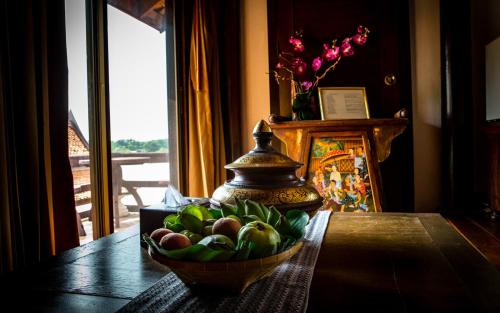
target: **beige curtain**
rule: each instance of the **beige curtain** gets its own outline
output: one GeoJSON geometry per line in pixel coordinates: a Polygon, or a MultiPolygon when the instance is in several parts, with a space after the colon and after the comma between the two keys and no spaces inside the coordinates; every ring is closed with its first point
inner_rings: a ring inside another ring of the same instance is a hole
{"type": "Polygon", "coordinates": [[[187,183],[189,196],[197,196],[210,197],[216,187],[223,183],[225,179],[224,165],[226,164],[220,97],[218,85],[218,63],[217,42],[213,37],[216,33],[213,27],[211,9],[207,7],[206,0],[195,0],[194,5],[191,37],[190,54],[188,108],[188,154],[187,183]]]}

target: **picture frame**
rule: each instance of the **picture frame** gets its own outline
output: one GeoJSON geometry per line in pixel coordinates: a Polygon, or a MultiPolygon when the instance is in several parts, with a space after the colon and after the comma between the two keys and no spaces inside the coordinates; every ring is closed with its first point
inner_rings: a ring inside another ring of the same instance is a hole
{"type": "Polygon", "coordinates": [[[365,87],[319,87],[318,90],[321,115],[322,120],[351,119],[370,119],[365,87]]]}
{"type": "Polygon", "coordinates": [[[314,187],[324,199],[322,208],[342,212],[381,212],[380,191],[380,174],[376,157],[370,147],[367,131],[332,131],[322,132],[308,132],[304,153],[305,162],[305,180],[314,187]]]}

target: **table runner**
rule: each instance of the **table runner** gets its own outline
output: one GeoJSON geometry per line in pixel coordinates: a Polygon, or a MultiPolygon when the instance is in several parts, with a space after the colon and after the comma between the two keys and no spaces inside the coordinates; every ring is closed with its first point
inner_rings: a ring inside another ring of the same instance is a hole
{"type": "Polygon", "coordinates": [[[241,295],[231,297],[227,296],[218,296],[214,293],[204,294],[198,290],[193,290],[186,286],[173,272],[169,272],[160,281],[125,305],[119,312],[218,312],[222,313],[229,312],[306,312],[309,292],[314,269],[331,211],[319,211],[306,227],[306,231],[304,239],[304,244],[300,251],[289,260],[281,264],[272,275],[257,282],[248,287],[241,295]]]}

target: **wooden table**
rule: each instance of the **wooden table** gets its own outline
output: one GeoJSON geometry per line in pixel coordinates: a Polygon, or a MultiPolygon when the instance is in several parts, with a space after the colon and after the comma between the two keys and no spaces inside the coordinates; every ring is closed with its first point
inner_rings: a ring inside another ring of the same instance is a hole
{"type": "Polygon", "coordinates": [[[438,214],[412,214],[390,213],[357,215],[345,214],[332,214],[318,259],[310,291],[310,312],[315,312],[326,306],[337,312],[500,312],[500,273],[472,246],[438,214]]]}
{"type": "MultiPolygon", "coordinates": [[[[459,234],[438,214],[427,214],[378,213],[373,214],[334,213],[331,218],[317,262],[309,295],[309,312],[500,312],[500,273],[490,264],[459,234]]],[[[130,231],[114,234],[65,253],[24,273],[18,273],[2,279],[1,284],[2,305],[6,306],[6,301],[13,301],[20,312],[22,307],[32,311],[85,312],[113,312],[151,286],[163,276],[167,269],[151,260],[144,249],[140,248],[137,227],[130,231]],[[27,301],[15,301],[12,294],[22,294],[27,301]]]]}

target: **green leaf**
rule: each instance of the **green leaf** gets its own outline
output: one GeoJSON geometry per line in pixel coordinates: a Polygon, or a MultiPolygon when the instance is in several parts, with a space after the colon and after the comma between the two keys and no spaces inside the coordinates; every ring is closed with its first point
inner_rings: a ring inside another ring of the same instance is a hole
{"type": "Polygon", "coordinates": [[[174,232],[177,232],[178,233],[185,229],[182,224],[174,224],[172,228],[168,228],[174,232]]]}
{"type": "Polygon", "coordinates": [[[235,260],[246,260],[249,258],[251,251],[255,248],[255,244],[253,242],[245,241],[240,241],[239,243],[238,241],[237,251],[235,256],[235,260]]]}
{"type": "Polygon", "coordinates": [[[268,207],[261,203],[258,203],[259,206],[262,212],[264,217],[264,221],[267,221],[268,217],[269,217],[270,211],[268,207]]]}
{"type": "Polygon", "coordinates": [[[168,250],[161,248],[159,250],[160,253],[168,257],[176,260],[180,260],[185,258],[185,257],[189,252],[192,246],[190,246],[185,248],[172,250],[168,250]]]}
{"type": "Polygon", "coordinates": [[[175,223],[177,216],[176,214],[171,214],[167,216],[164,219],[163,223],[166,228],[168,228],[168,226],[175,224],[175,223]]]}
{"type": "Polygon", "coordinates": [[[256,221],[262,221],[258,216],[254,215],[245,215],[241,217],[241,218],[243,225],[245,225],[251,222],[256,221]]]}
{"type": "Polygon", "coordinates": [[[169,229],[175,232],[179,232],[183,230],[184,228],[180,222],[178,215],[172,214],[167,216],[166,216],[163,222],[165,228],[169,229]]]}
{"type": "Polygon", "coordinates": [[[269,209],[269,214],[267,217],[267,223],[276,228],[276,225],[282,215],[281,214],[274,206],[270,206],[269,209]]]}
{"type": "Polygon", "coordinates": [[[203,229],[203,224],[202,220],[199,219],[193,215],[187,212],[183,212],[179,214],[180,221],[181,223],[184,228],[195,233],[201,233],[202,227],[203,229]]]}
{"type": "Polygon", "coordinates": [[[190,260],[201,262],[212,262],[216,261],[220,262],[229,260],[236,252],[232,250],[223,250],[213,249],[204,245],[196,244],[190,247],[186,257],[190,260]]]}
{"type": "Polygon", "coordinates": [[[223,217],[222,214],[222,213],[221,209],[211,208],[210,207],[209,211],[212,215],[214,219],[218,219],[223,217]]]}
{"type": "Polygon", "coordinates": [[[145,242],[151,247],[157,251],[158,251],[159,248],[156,243],[149,235],[145,234],[144,233],[142,237],[144,241],[145,242]]]}
{"type": "Polygon", "coordinates": [[[291,237],[287,236],[285,236],[282,240],[278,249],[278,253],[280,253],[286,250],[292,246],[297,242],[297,240],[291,237]]]}
{"type": "Polygon", "coordinates": [[[235,206],[233,206],[229,204],[223,203],[221,202],[220,204],[221,208],[221,212],[223,217],[227,217],[229,215],[235,215],[237,211],[235,206]]]}
{"type": "Polygon", "coordinates": [[[194,216],[200,220],[201,221],[214,218],[212,214],[210,213],[206,207],[194,205],[189,205],[185,207],[178,213],[181,214],[186,213],[194,216]]]}
{"type": "Polygon", "coordinates": [[[208,236],[202,239],[199,243],[200,244],[205,245],[213,249],[218,250],[220,249],[225,250],[233,250],[235,249],[235,245],[233,241],[228,237],[224,235],[220,234],[213,234],[215,235],[208,236]]]}
{"type": "Polygon", "coordinates": [[[169,250],[164,249],[157,245],[155,241],[148,236],[144,236],[143,238],[146,243],[150,246],[157,252],[163,255],[173,259],[179,260],[184,258],[188,253],[192,246],[181,249],[169,250]]]}
{"type": "Polygon", "coordinates": [[[292,236],[292,233],[290,225],[286,216],[281,215],[279,219],[274,226],[277,231],[283,236],[292,236]]]}
{"type": "Polygon", "coordinates": [[[183,259],[197,261],[202,262],[225,261],[229,260],[237,251],[219,250],[213,249],[208,247],[204,245],[196,244],[182,249],[168,250],[162,248],[157,245],[155,241],[148,236],[143,236],[144,241],[156,252],[165,256],[172,259],[179,260],[183,259]]]}
{"type": "Polygon", "coordinates": [[[245,203],[241,200],[239,198],[235,198],[237,210],[237,214],[236,215],[241,218],[242,216],[246,215],[245,210],[245,203]]]}
{"type": "Polygon", "coordinates": [[[302,238],[304,238],[303,237],[305,233],[305,227],[309,221],[309,216],[306,212],[299,210],[291,210],[286,213],[286,217],[289,223],[290,229],[290,235],[296,239],[298,240],[302,238]]]}
{"type": "Polygon", "coordinates": [[[259,204],[251,200],[247,199],[243,202],[245,202],[245,211],[246,215],[254,215],[258,216],[261,221],[265,221],[266,220],[266,216],[264,216],[264,214],[259,204]]]}

